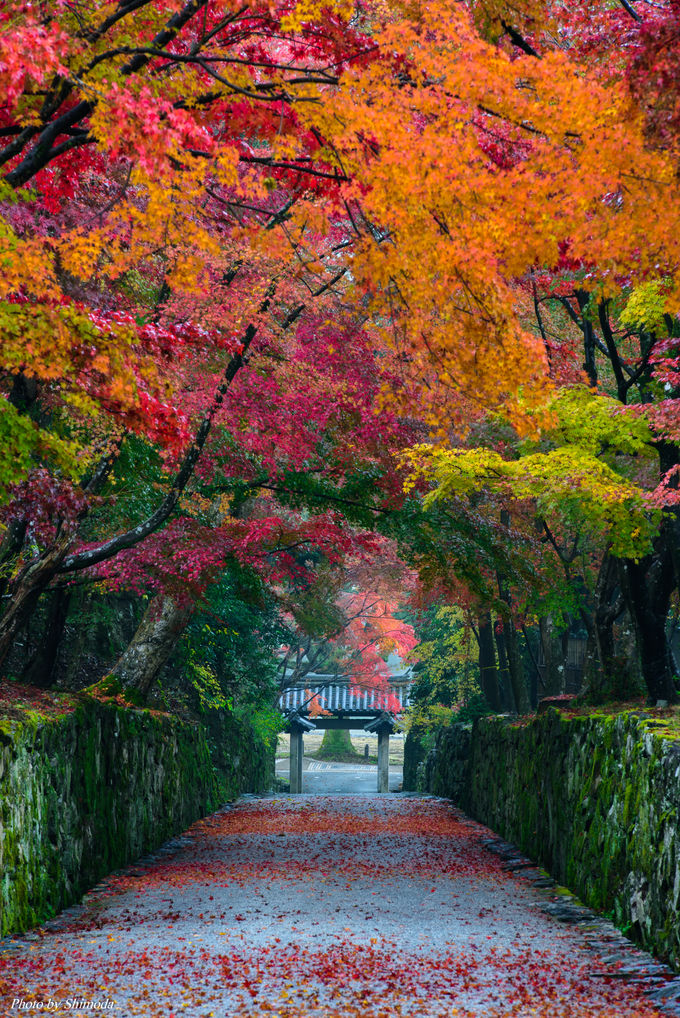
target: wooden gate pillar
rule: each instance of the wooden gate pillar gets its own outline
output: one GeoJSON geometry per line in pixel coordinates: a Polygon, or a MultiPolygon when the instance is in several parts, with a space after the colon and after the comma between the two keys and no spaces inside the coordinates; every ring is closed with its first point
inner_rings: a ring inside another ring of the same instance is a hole
{"type": "Polygon", "coordinates": [[[389,790],[389,741],[390,729],[380,729],[378,733],[378,778],[377,789],[378,793],[387,793],[389,790]]]}
{"type": "Polygon", "coordinates": [[[290,773],[289,777],[290,793],[295,794],[301,793],[302,789],[303,738],[303,731],[297,727],[291,731],[290,738],[290,773]]]}
{"type": "Polygon", "coordinates": [[[289,760],[290,768],[289,776],[290,794],[300,794],[302,790],[303,758],[303,737],[305,733],[315,729],[315,725],[295,712],[289,719],[287,727],[290,734],[290,756],[289,760]]]}
{"type": "Polygon", "coordinates": [[[383,712],[379,717],[365,726],[365,731],[378,734],[378,748],[377,789],[378,793],[389,793],[389,735],[394,730],[395,722],[390,714],[383,712]]]}

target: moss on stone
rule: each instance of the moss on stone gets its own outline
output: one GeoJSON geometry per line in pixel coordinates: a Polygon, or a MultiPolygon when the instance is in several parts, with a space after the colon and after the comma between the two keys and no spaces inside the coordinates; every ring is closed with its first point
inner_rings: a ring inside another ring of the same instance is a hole
{"type": "Polygon", "coordinates": [[[421,790],[451,796],[457,804],[547,867],[556,879],[567,884],[592,907],[616,914],[618,924],[647,947],[680,968],[680,788],[679,715],[661,719],[633,710],[613,712],[605,707],[590,714],[566,716],[553,708],[527,724],[516,726],[498,718],[480,719],[466,736],[455,727],[434,736],[435,748],[420,767],[421,790]]]}
{"type": "Polygon", "coordinates": [[[222,725],[221,759],[233,762],[228,774],[214,764],[203,729],[168,716],[128,708],[89,697],[80,697],[67,713],[46,715],[23,707],[18,719],[0,719],[0,898],[0,930],[2,935],[27,929],[75,901],[104,875],[149,851],[244,789],[264,792],[273,782],[273,751],[245,725],[222,725]]]}

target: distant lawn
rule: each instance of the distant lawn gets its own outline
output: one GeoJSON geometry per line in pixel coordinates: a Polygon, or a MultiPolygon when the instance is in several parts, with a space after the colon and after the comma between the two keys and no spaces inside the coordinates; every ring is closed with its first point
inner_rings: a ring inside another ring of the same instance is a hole
{"type": "MultiPolygon", "coordinates": [[[[330,762],[353,763],[360,764],[365,763],[377,765],[377,737],[363,732],[362,734],[351,734],[352,743],[357,752],[357,756],[350,755],[334,757],[332,761],[325,757],[330,762]],[[367,762],[363,756],[365,745],[369,745],[369,757],[367,762]]],[[[316,755],[321,744],[323,736],[323,730],[316,730],[304,735],[304,756],[313,759],[322,759],[316,755]]],[[[404,739],[391,737],[389,762],[391,766],[403,766],[404,739]]],[[[290,755],[290,738],[288,734],[282,732],[279,737],[276,755],[278,759],[287,759],[290,755]]]]}
{"type": "MultiPolygon", "coordinates": [[[[348,753],[337,753],[332,756],[320,755],[318,751],[304,753],[307,758],[322,760],[328,762],[336,762],[358,764],[369,764],[377,765],[378,760],[377,756],[370,755],[366,758],[363,753],[358,753],[354,754],[348,753]]],[[[394,762],[390,757],[390,763],[394,762]]]]}

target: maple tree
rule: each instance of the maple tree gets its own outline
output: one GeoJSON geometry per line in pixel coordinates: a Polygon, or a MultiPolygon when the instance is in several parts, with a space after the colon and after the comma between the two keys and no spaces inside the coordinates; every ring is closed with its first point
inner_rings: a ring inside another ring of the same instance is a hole
{"type": "MultiPolygon", "coordinates": [[[[2,242],[6,266],[2,305],[5,528],[2,552],[7,606],[0,628],[3,654],[55,578],[115,562],[114,571],[150,574],[171,543],[181,548],[198,597],[225,557],[282,529],[302,528],[315,497],[350,513],[355,502],[346,474],[363,443],[376,447],[377,420],[395,444],[414,445],[414,431],[400,430],[399,416],[418,417],[424,437],[440,444],[410,455],[422,495],[437,482],[447,554],[453,545],[487,653],[500,632],[516,704],[526,706],[526,679],[517,635],[561,570],[562,600],[588,621],[603,670],[612,667],[611,633],[621,599],[633,626],[650,696],[674,699],[673,666],[664,629],[677,578],[676,314],[678,285],[676,183],[677,149],[674,1],[648,5],[456,2],[362,7],[284,3],[275,8],[235,10],[224,2],[145,3],[13,5],[2,20],[2,242]],[[143,498],[145,512],[126,520],[105,502],[131,434],[160,450],[158,502],[143,498]],[[238,488],[284,498],[268,525],[233,520],[219,494],[238,488]],[[312,481],[308,460],[319,426],[335,451],[319,458],[334,490],[312,481]],[[342,458],[338,452],[363,385],[372,408],[342,458]],[[568,546],[574,531],[584,564],[571,569],[568,546]],[[532,533],[532,512],[542,519],[543,539],[532,533]],[[510,549],[518,539],[527,560],[510,549]]],[[[427,582],[444,553],[426,538],[432,506],[406,534],[407,513],[393,524],[427,582]]],[[[161,568],[150,618],[181,632],[191,612],[161,568]]],[[[403,500],[383,458],[378,500],[371,494],[364,514],[375,521],[382,497],[403,500]]],[[[319,546],[342,542],[342,523],[333,522],[319,546]]]]}
{"type": "Polygon", "coordinates": [[[267,366],[262,363],[255,382],[245,373],[233,387],[229,418],[217,426],[214,442],[208,444],[194,486],[199,488],[193,507],[187,502],[184,515],[139,547],[120,554],[110,566],[99,567],[98,574],[115,585],[140,583],[158,590],[131,645],[111,673],[120,683],[147,691],[200,601],[202,590],[231,559],[255,569],[272,589],[275,597],[305,627],[305,605],[316,597],[327,566],[342,575],[344,558],[352,553],[375,557],[377,545],[372,535],[330,506],[346,507],[334,478],[342,477],[342,491],[357,490],[352,476],[370,475],[363,512],[370,510],[370,497],[389,493],[398,484],[390,453],[403,439],[405,430],[398,420],[376,416],[373,405],[382,377],[375,359],[360,332],[341,333],[337,320],[332,333],[317,325],[313,331],[301,327],[291,348],[291,368],[276,366],[270,381],[277,387],[269,405],[262,397],[267,395],[267,366]],[[343,339],[339,352],[326,358],[316,384],[300,396],[298,379],[308,363],[319,360],[319,347],[343,339]],[[327,487],[320,505],[313,490],[305,492],[304,481],[309,474],[327,478],[327,487]],[[356,358],[361,367],[352,370],[356,358]]]}
{"type": "Polygon", "coordinates": [[[421,715],[424,708],[450,708],[467,703],[481,692],[478,680],[476,646],[471,626],[467,625],[463,609],[458,605],[435,603],[415,613],[414,621],[419,638],[413,669],[415,682],[411,692],[411,717],[415,711],[421,715]]]}
{"type": "MultiPolygon", "coordinates": [[[[397,557],[394,542],[378,538],[370,555],[351,555],[333,567],[320,569],[303,597],[287,598],[292,626],[290,636],[281,648],[278,670],[280,689],[305,685],[304,708],[311,720],[328,715],[326,691],[328,686],[346,685],[353,696],[369,693],[372,709],[402,713],[402,707],[392,688],[392,667],[396,661],[405,659],[417,643],[413,627],[401,617],[401,604],[409,587],[413,585],[414,576],[397,557]],[[369,582],[374,589],[364,589],[369,582]]],[[[321,758],[334,759],[354,751],[348,732],[327,729],[318,753],[321,758]]]]}
{"type": "MultiPolygon", "coordinates": [[[[8,501],[3,556],[9,605],[0,624],[0,643],[4,654],[52,578],[93,566],[150,537],[175,513],[228,391],[256,337],[271,361],[298,359],[298,382],[305,363],[315,361],[310,343],[302,340],[295,351],[278,341],[299,320],[309,300],[331,291],[345,271],[324,271],[325,252],[316,247],[313,264],[306,265],[300,236],[293,244],[286,232],[258,252],[258,235],[281,228],[296,201],[308,205],[312,219],[317,183],[337,176],[324,170],[320,139],[298,128],[295,104],[318,101],[320,88],[333,82],[346,54],[356,58],[361,42],[343,21],[345,12],[325,5],[322,10],[285,5],[280,10],[236,11],[225,3],[147,3],[98,5],[58,4],[48,13],[21,4],[3,14],[3,204],[4,288],[2,296],[3,364],[7,386],[2,404],[7,456],[1,475],[8,501]],[[109,539],[88,522],[97,539],[71,553],[131,431],[160,446],[170,476],[162,499],[143,519],[109,539]]],[[[241,412],[249,414],[256,434],[256,401],[279,394],[265,384],[241,395],[241,412]]],[[[263,449],[241,448],[241,460],[260,453],[265,468],[269,465],[263,449]]],[[[340,407],[329,399],[326,420],[340,407]]],[[[320,407],[310,395],[310,413],[320,407]]]]}
{"type": "MultiPolygon", "coordinates": [[[[443,447],[487,412],[501,413],[522,435],[538,441],[511,456],[506,449],[473,453],[421,452],[441,464],[440,494],[466,464],[471,490],[478,491],[500,472],[513,499],[535,498],[538,492],[563,520],[610,543],[651,698],[677,697],[665,630],[671,593],[677,586],[677,533],[673,511],[677,461],[674,362],[678,277],[676,204],[677,140],[673,132],[675,84],[664,57],[654,86],[647,88],[656,55],[673,41],[673,5],[637,12],[634,5],[450,4],[409,7],[407,16],[388,18],[376,35],[380,57],[342,77],[333,114],[346,128],[336,142],[353,180],[342,188],[359,209],[355,266],[384,318],[385,330],[403,362],[406,387],[417,397],[443,447]],[[642,452],[631,447],[634,412],[615,414],[606,440],[614,463],[583,439],[592,416],[601,421],[606,391],[629,406],[636,395],[648,431],[645,459],[657,459],[656,481],[641,464],[623,461],[642,452]],[[558,298],[581,332],[582,370],[573,341],[547,334],[541,319],[542,302],[558,298]],[[553,416],[566,407],[573,391],[577,411],[556,436],[553,416]],[[600,400],[578,406],[578,385],[600,388],[600,400]],[[636,307],[655,304],[655,326],[636,318],[636,307]],[[596,362],[601,352],[608,362],[608,378],[598,377],[596,362]],[[541,442],[558,445],[544,453],[541,442]]],[[[611,627],[616,597],[610,583],[600,607],[603,624],[611,627]]],[[[594,632],[604,671],[613,665],[599,632],[594,632]]],[[[310,113],[322,125],[329,109],[310,113]]]]}
{"type": "MultiPolygon", "coordinates": [[[[673,250],[674,216],[658,216],[659,201],[671,190],[676,166],[669,154],[649,146],[641,117],[635,115],[625,84],[560,44],[570,28],[569,15],[559,9],[551,19],[549,5],[497,5],[497,19],[511,25],[521,11],[534,20],[542,51],[517,45],[512,33],[493,31],[487,4],[441,4],[410,7],[406,18],[393,17],[375,36],[381,57],[344,75],[331,113],[347,127],[337,140],[344,166],[357,177],[342,189],[361,209],[355,266],[385,312],[390,333],[402,352],[413,388],[437,411],[445,397],[427,396],[436,371],[440,388],[462,391],[487,409],[521,393],[524,401],[541,396],[548,360],[544,343],[520,320],[516,281],[537,266],[555,266],[567,244],[570,258],[596,267],[588,289],[612,274],[658,272],[673,250]],[[621,194],[621,201],[607,201],[605,196],[621,194]],[[481,29],[475,15],[488,19],[481,29]]],[[[305,112],[313,118],[332,115],[325,109],[305,112]]],[[[575,5],[584,21],[589,17],[582,5],[575,5]]]]}

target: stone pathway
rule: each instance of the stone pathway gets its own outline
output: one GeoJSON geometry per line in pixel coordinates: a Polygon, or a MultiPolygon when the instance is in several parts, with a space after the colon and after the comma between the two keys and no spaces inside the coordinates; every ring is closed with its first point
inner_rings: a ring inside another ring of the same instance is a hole
{"type": "Polygon", "coordinates": [[[680,1014],[674,999],[680,984],[668,970],[628,944],[610,924],[595,918],[565,894],[558,894],[548,877],[506,844],[441,800],[393,795],[375,796],[307,796],[244,800],[200,822],[152,856],[113,876],[87,896],[84,906],[67,911],[39,931],[3,943],[0,958],[0,1015],[114,1013],[120,1016],[292,1018],[477,1018],[657,1018],[662,1014],[680,1014]]]}

